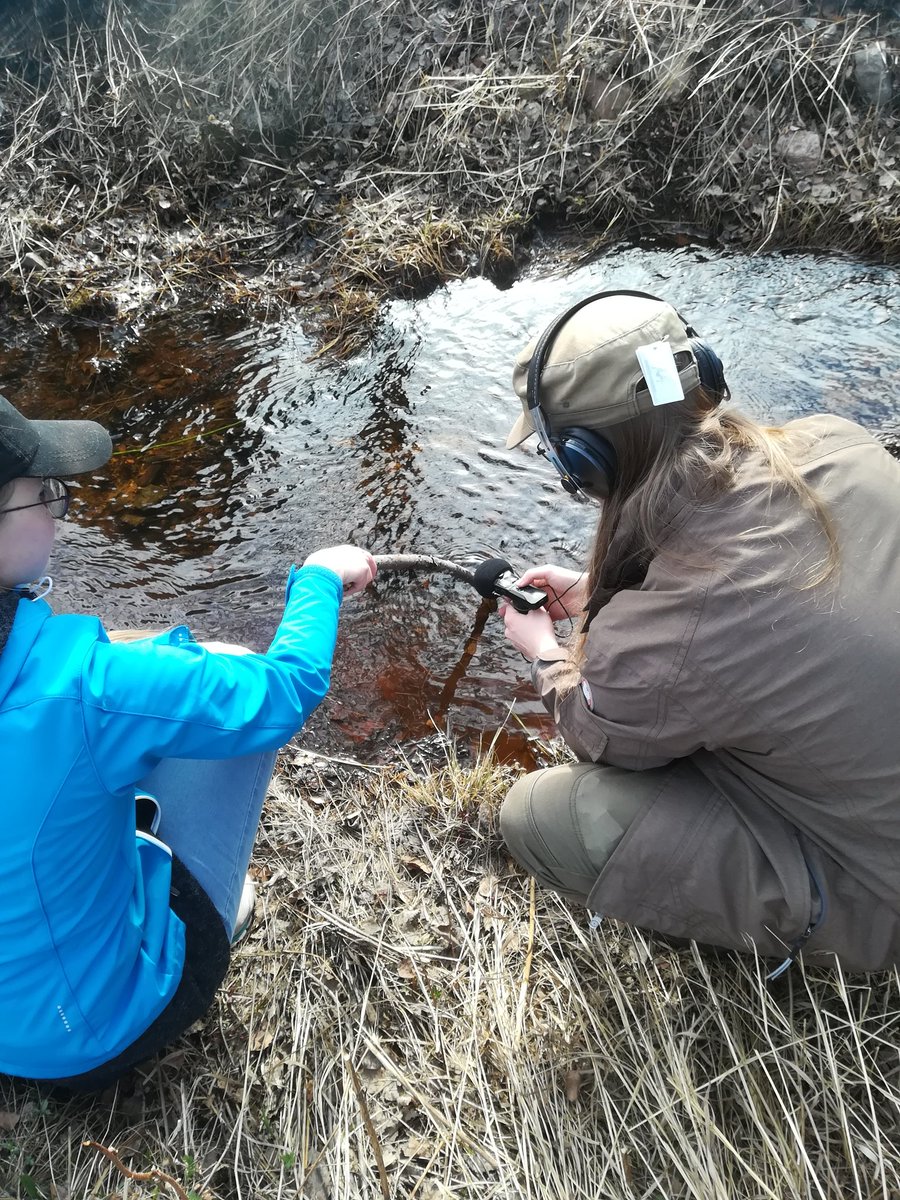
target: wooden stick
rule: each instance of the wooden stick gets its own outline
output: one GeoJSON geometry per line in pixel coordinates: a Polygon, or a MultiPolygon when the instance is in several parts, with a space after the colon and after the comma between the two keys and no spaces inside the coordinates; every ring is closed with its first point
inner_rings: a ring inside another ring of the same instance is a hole
{"type": "Polygon", "coordinates": [[[84,1148],[90,1148],[104,1155],[127,1178],[140,1182],[158,1180],[171,1186],[174,1190],[179,1200],[190,1200],[188,1194],[183,1188],[173,1177],[158,1169],[138,1172],[132,1170],[124,1165],[114,1148],[105,1146],[98,1142],[86,1140],[81,1143],[84,1148]]]}
{"type": "Polygon", "coordinates": [[[448,573],[457,579],[474,585],[475,575],[474,570],[459,565],[450,560],[434,556],[419,554],[391,554],[373,556],[380,572],[421,571],[433,570],[448,573]]]}
{"type": "Polygon", "coordinates": [[[535,877],[530,877],[528,943],[520,988],[517,1010],[516,1032],[517,1036],[521,1036],[524,1019],[526,999],[533,958],[535,930],[536,904],[536,890],[535,877]]]}
{"type": "Polygon", "coordinates": [[[391,1200],[390,1186],[379,1141],[373,1124],[357,1073],[349,1055],[345,1055],[345,1063],[349,1073],[359,1106],[364,1126],[375,1156],[382,1193],[384,1200],[391,1200]]]}

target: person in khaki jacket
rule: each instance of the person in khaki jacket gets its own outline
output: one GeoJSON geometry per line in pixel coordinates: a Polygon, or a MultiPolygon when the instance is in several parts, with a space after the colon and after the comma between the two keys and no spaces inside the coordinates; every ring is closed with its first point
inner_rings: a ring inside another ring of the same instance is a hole
{"type": "Polygon", "coordinates": [[[900,962],[900,464],[863,428],[827,414],[765,429],[732,407],[720,360],[669,304],[642,293],[620,292],[589,297],[562,315],[517,357],[512,381],[524,407],[507,443],[514,446],[534,432],[565,486],[602,502],[594,546],[585,574],[546,564],[526,571],[519,582],[547,590],[548,606],[526,614],[505,609],[506,635],[532,662],[534,684],[578,762],[531,773],[514,784],[501,810],[501,828],[511,852],[540,882],[604,915],[667,935],[775,958],[775,976],[802,952],[805,963],[839,961],[846,970],[878,970],[900,962]],[[568,617],[577,624],[567,646],[559,645],[555,623],[568,617]]]}

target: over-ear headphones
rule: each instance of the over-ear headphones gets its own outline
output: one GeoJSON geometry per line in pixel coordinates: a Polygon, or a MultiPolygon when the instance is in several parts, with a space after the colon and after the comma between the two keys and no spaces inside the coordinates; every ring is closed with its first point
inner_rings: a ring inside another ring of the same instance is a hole
{"type": "MultiPolygon", "coordinates": [[[[611,442],[597,431],[574,427],[552,432],[540,404],[540,380],[549,352],[560,330],[573,315],[588,304],[605,297],[630,296],[663,302],[660,298],[645,292],[629,290],[600,291],[583,298],[556,318],[539,338],[528,366],[526,392],[528,410],[540,441],[539,452],[545,455],[558,472],[563,488],[570,493],[581,492],[593,497],[604,499],[608,497],[615,483],[617,468],[617,454],[611,442]]],[[[678,313],[695,359],[701,384],[720,401],[729,395],[722,362],[711,346],[697,336],[692,326],[678,313]]]]}

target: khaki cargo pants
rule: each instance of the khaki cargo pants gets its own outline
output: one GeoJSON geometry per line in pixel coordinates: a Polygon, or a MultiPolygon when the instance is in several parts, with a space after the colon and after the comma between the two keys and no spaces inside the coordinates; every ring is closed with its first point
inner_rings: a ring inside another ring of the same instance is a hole
{"type": "Polygon", "coordinates": [[[797,843],[792,881],[787,887],[724,797],[690,759],[682,759],[652,770],[634,771],[589,763],[569,764],[534,772],[515,782],[499,814],[502,834],[513,857],[543,885],[599,914],[655,931],[675,940],[690,939],[712,945],[756,952],[763,956],[784,959],[817,915],[806,866],[794,831],[784,823],[784,837],[797,843]]]}

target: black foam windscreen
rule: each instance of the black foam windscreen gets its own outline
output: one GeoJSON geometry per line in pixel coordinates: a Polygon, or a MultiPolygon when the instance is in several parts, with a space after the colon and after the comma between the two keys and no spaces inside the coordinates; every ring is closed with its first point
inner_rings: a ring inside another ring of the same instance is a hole
{"type": "Polygon", "coordinates": [[[482,597],[489,598],[494,595],[493,586],[497,579],[505,573],[512,572],[512,566],[508,561],[501,558],[491,558],[480,563],[474,572],[473,586],[482,597]]]}

